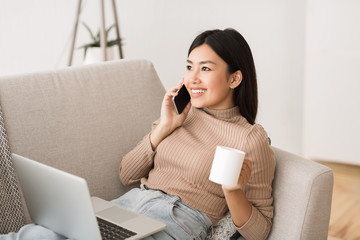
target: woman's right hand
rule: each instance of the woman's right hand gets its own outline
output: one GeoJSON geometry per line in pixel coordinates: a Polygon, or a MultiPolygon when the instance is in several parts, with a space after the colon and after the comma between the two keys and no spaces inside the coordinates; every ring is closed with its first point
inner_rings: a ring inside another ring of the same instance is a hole
{"type": "Polygon", "coordinates": [[[185,120],[190,109],[190,101],[181,114],[177,114],[172,98],[178,94],[177,92],[181,87],[183,83],[183,78],[179,84],[175,87],[169,90],[165,95],[163,99],[159,124],[156,127],[152,132],[150,138],[153,149],[155,149],[161,141],[177,128],[181,126],[185,120]]]}

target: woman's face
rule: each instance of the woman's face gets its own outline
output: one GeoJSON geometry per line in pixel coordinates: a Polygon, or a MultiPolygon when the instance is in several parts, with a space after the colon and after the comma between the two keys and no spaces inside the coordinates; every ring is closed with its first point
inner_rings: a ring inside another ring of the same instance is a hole
{"type": "Polygon", "coordinates": [[[232,107],[235,105],[233,99],[233,89],[231,88],[231,84],[233,75],[228,73],[227,63],[223,60],[213,51],[211,47],[206,44],[204,44],[192,50],[188,57],[186,71],[184,77],[185,85],[191,96],[191,103],[193,107],[200,108],[207,107],[213,109],[227,109],[232,107]]]}

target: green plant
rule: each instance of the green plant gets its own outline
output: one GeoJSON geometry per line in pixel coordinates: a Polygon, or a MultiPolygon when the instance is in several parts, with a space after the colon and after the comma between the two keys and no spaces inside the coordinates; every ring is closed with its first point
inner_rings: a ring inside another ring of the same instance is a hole
{"type": "MultiPolygon", "coordinates": [[[[88,25],[83,22],[82,23],[83,25],[88,31],[92,40],[92,42],[86,44],[79,47],[79,49],[83,48],[84,50],[84,57],[85,59],[86,55],[88,48],[95,47],[100,47],[100,28],[98,31],[96,35],[94,35],[88,25]]],[[[114,24],[109,27],[106,30],[107,47],[110,47],[116,45],[121,44],[121,39],[108,40],[108,35],[111,29],[117,25],[114,24]]]]}

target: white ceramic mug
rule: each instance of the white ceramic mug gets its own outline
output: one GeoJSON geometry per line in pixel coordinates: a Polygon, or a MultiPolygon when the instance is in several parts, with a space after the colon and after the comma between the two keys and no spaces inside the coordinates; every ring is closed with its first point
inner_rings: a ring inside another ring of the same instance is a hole
{"type": "Polygon", "coordinates": [[[220,184],[228,186],[236,186],[239,178],[242,166],[245,156],[245,152],[241,151],[237,149],[221,146],[217,146],[213,161],[209,179],[214,182],[220,184]]]}

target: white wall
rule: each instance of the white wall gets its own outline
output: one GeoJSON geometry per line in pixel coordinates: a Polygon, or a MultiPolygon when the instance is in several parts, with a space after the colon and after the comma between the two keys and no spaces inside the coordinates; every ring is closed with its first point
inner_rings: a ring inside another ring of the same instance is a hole
{"type": "MultiPolygon", "coordinates": [[[[233,27],[242,33],[252,48],[258,73],[259,89],[259,109],[258,122],[262,124],[268,132],[274,145],[301,154],[302,144],[302,103],[304,57],[305,7],[303,1],[292,2],[284,0],[260,0],[256,1],[244,0],[227,0],[223,1],[197,0],[170,1],[166,0],[117,0],[121,34],[124,39],[124,50],[125,58],[147,58],[153,62],[165,87],[169,88],[180,80],[184,71],[188,47],[197,34],[207,29],[233,27]]],[[[1,0],[0,5],[0,31],[2,35],[0,39],[0,75],[19,73],[66,66],[71,36],[76,9],[76,1],[70,0],[57,1],[53,0],[1,0]]],[[[99,1],[87,0],[80,19],[96,29],[99,24],[99,1]]],[[[76,46],[80,46],[88,40],[88,34],[80,24],[76,46]]],[[[107,25],[113,22],[110,1],[106,1],[107,15],[107,25]]],[[[74,66],[82,63],[82,51],[77,50],[74,59],[74,66]]]]}
{"type": "Polygon", "coordinates": [[[313,159],[339,161],[360,165],[360,79],[359,75],[360,63],[360,2],[356,0],[318,0],[308,2],[307,38],[306,67],[304,99],[304,126],[303,151],[305,155],[313,159]]]}
{"type": "Polygon", "coordinates": [[[0,75],[14,74],[18,73],[29,72],[65,66],[66,64],[60,62],[61,54],[66,46],[67,41],[70,40],[71,29],[73,25],[76,8],[76,1],[68,0],[55,1],[37,0],[25,1],[27,0],[0,0],[0,75]]]}
{"type": "MultiPolygon", "coordinates": [[[[315,0],[311,1],[263,0],[183,0],[179,1],[157,0],[117,0],[121,34],[124,40],[124,58],[147,58],[153,62],[165,87],[168,88],[176,84],[183,75],[188,47],[197,34],[206,29],[233,27],[241,32],[248,41],[252,49],[258,73],[260,106],[258,120],[268,132],[275,146],[314,158],[329,158],[339,160],[355,159],[359,154],[355,137],[359,134],[360,127],[354,124],[359,120],[357,89],[359,82],[355,70],[358,65],[359,17],[355,13],[359,7],[358,0],[335,1],[315,0]],[[334,56],[342,58],[337,64],[329,60],[334,56]],[[336,51],[326,52],[323,48],[336,48],[336,51]],[[335,78],[338,85],[341,78],[341,88],[335,85],[335,78]],[[339,99],[335,101],[334,95],[339,99]],[[331,84],[326,84],[329,79],[331,84]]],[[[66,67],[77,3],[73,0],[0,0],[0,75],[14,74],[62,67],[66,67]]],[[[81,19],[93,28],[99,27],[99,1],[85,0],[81,19]]],[[[76,46],[80,46],[88,41],[88,34],[80,24],[76,46]]],[[[107,25],[113,23],[110,1],[106,0],[107,25]]],[[[82,64],[82,50],[75,50],[74,65],[82,64]]]]}

